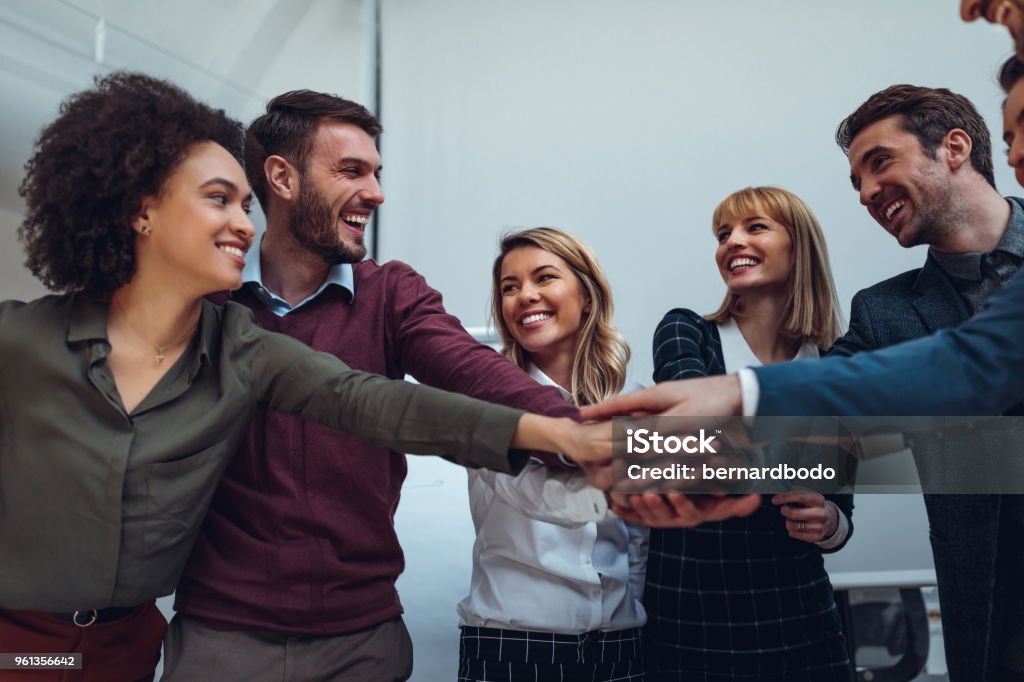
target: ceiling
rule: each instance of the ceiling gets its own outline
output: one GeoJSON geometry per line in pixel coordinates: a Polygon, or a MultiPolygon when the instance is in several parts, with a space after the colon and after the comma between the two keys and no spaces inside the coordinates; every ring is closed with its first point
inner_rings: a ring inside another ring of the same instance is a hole
{"type": "Polygon", "coordinates": [[[256,115],[269,97],[289,89],[308,87],[335,92],[368,102],[371,85],[373,0],[181,0],[171,3],[152,0],[0,0],[0,179],[0,209],[21,212],[17,188],[35,136],[55,114],[62,98],[89,85],[93,77],[120,69],[136,70],[170,79],[205,100],[246,121],[256,115]]]}

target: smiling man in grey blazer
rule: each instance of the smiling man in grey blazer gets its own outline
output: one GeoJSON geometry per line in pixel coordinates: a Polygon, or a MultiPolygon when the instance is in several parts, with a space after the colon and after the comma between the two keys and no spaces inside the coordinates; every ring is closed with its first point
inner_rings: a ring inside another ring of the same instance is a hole
{"type": "MultiPolygon", "coordinates": [[[[898,85],[876,93],[840,124],[835,138],[850,159],[851,181],[869,215],[904,247],[926,244],[930,247],[924,265],[860,291],[853,300],[849,332],[836,342],[829,354],[845,356],[890,346],[960,324],[982,308],[990,294],[1004,286],[1024,261],[1024,201],[1002,197],[995,188],[989,130],[969,100],[947,90],[898,85]]],[[[999,668],[1024,673],[1024,624],[1003,615],[1017,611],[1004,605],[1015,598],[1005,585],[1020,581],[1024,555],[1019,542],[1006,542],[1009,531],[1024,534],[1024,506],[1018,496],[925,494],[944,623],[943,629],[951,680],[983,680],[999,668]]],[[[972,452],[977,446],[961,435],[960,442],[920,439],[914,450],[923,479],[944,460],[943,453],[972,452]]],[[[1002,442],[988,444],[1000,451],[1019,448],[1024,432],[1004,433],[1002,442]]]]}

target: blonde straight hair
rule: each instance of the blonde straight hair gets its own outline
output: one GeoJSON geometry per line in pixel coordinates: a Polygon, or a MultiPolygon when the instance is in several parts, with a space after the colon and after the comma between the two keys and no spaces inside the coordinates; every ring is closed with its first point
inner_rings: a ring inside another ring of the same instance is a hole
{"type": "Polygon", "coordinates": [[[560,257],[567,263],[579,282],[586,300],[590,305],[590,312],[584,314],[572,364],[570,394],[575,405],[586,405],[595,403],[618,394],[624,385],[630,353],[629,346],[613,324],[613,302],[609,285],[592,251],[580,241],[563,231],[548,227],[539,227],[503,235],[499,243],[499,252],[492,267],[492,287],[491,314],[502,343],[502,354],[519,367],[526,368],[529,362],[529,354],[515,339],[505,323],[502,313],[502,297],[500,283],[502,265],[506,255],[516,249],[533,245],[560,257]]]}
{"type": "MultiPolygon", "coordinates": [[[[783,225],[791,238],[794,264],[789,283],[789,296],[780,328],[782,334],[803,343],[810,342],[823,349],[828,349],[843,332],[844,325],[831,272],[825,240],[819,223],[811,210],[804,201],[790,192],[779,187],[747,187],[726,197],[713,212],[712,230],[715,234],[724,223],[755,215],[763,215],[783,225]]],[[[705,318],[720,323],[742,315],[742,298],[729,291],[720,307],[705,318]]]]}

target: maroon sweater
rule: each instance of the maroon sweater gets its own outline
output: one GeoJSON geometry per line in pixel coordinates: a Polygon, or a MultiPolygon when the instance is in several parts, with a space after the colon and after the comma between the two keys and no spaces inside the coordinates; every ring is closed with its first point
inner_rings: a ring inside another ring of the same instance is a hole
{"type": "MultiPolygon", "coordinates": [[[[405,566],[393,521],[407,467],[404,455],[294,417],[264,411],[255,418],[243,447],[229,467],[219,487],[176,593],[175,610],[220,629],[253,629],[292,634],[323,635],[347,633],[380,624],[403,613],[394,583],[405,566]]],[[[487,400],[554,416],[579,417],[554,388],[543,388],[498,354],[475,341],[443,307],[440,294],[404,262],[354,264],[355,300],[339,287],[328,287],[319,297],[283,318],[272,313],[246,288],[233,297],[252,309],[262,327],[286,334],[340,358],[354,368],[397,378],[410,374],[423,383],[487,400]]]]}

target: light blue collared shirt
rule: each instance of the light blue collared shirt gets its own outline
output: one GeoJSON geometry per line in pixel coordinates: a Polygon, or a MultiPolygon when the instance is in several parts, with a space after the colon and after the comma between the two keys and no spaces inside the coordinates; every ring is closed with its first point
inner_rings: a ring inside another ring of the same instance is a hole
{"type": "Polygon", "coordinates": [[[339,286],[349,292],[350,300],[354,300],[355,293],[353,269],[351,263],[340,263],[332,266],[323,284],[312,294],[293,306],[269,290],[264,284],[262,280],[260,252],[261,243],[247,253],[245,266],[242,273],[243,287],[249,287],[263,304],[277,316],[282,317],[300,308],[304,305],[315,299],[330,286],[334,285],[339,286]]]}

